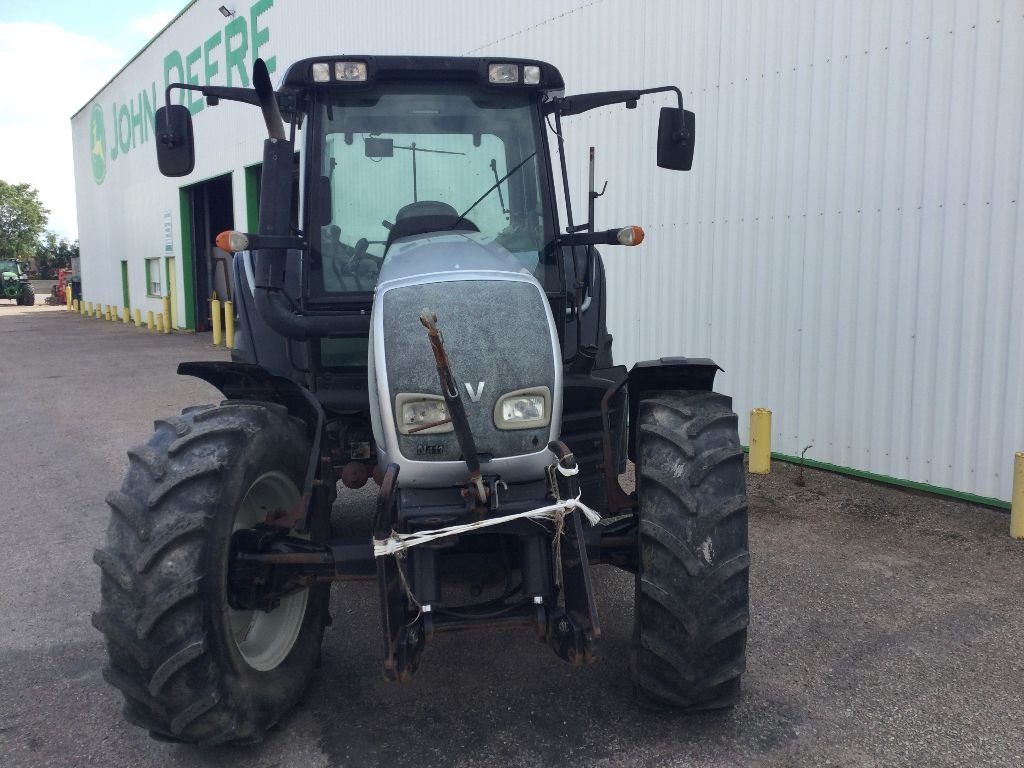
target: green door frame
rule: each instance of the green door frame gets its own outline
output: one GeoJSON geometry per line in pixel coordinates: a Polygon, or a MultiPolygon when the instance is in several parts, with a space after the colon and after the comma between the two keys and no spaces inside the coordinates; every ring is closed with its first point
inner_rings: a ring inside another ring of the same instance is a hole
{"type": "Polygon", "coordinates": [[[258,232],[259,228],[259,203],[258,176],[263,164],[261,163],[244,168],[244,179],[246,202],[247,223],[248,231],[254,233],[258,232]]]}
{"type": "Polygon", "coordinates": [[[181,231],[181,263],[182,283],[184,291],[185,321],[185,329],[195,331],[195,324],[194,290],[193,281],[193,267],[194,255],[193,251],[190,200],[190,192],[188,187],[180,187],[179,192],[179,208],[181,231]]]}
{"type": "Polygon", "coordinates": [[[125,259],[120,262],[121,266],[122,292],[123,296],[123,308],[129,308],[131,307],[130,301],[129,278],[128,263],[125,259]]]}

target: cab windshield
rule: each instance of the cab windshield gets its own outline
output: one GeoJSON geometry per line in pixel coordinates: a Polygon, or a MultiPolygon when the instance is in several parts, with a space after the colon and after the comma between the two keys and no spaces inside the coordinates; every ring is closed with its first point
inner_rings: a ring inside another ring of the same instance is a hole
{"type": "Polygon", "coordinates": [[[465,85],[425,84],[388,84],[370,94],[335,94],[319,104],[317,116],[321,143],[314,153],[310,188],[314,199],[310,237],[313,254],[309,272],[310,296],[328,298],[373,291],[386,252],[395,240],[433,232],[458,231],[504,247],[528,269],[537,274],[545,237],[537,130],[527,95],[468,90],[465,85]]]}

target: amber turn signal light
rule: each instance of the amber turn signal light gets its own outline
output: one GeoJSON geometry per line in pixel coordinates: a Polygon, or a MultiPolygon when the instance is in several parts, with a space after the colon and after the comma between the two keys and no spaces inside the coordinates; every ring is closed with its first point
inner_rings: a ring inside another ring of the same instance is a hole
{"type": "Polygon", "coordinates": [[[216,246],[225,252],[234,253],[248,249],[249,245],[249,240],[246,234],[233,230],[224,231],[217,235],[215,242],[216,246]]]}
{"type": "Polygon", "coordinates": [[[645,234],[644,230],[639,225],[632,225],[620,229],[617,234],[617,240],[620,245],[629,246],[634,246],[639,244],[644,240],[645,234]]]}

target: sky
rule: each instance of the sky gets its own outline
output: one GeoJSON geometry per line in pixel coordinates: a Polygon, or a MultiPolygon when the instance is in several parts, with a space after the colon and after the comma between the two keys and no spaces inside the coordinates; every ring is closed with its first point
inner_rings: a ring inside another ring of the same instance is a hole
{"type": "Polygon", "coordinates": [[[3,106],[0,110],[0,179],[10,183],[28,183],[38,189],[44,205],[50,210],[48,229],[70,240],[78,237],[70,119],[94,94],[186,5],[188,0],[30,0],[1,0],[0,5],[0,76],[3,106]]]}

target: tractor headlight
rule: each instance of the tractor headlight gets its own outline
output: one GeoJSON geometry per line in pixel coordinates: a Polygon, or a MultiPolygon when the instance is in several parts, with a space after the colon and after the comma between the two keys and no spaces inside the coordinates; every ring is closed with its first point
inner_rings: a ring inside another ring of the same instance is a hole
{"type": "Polygon", "coordinates": [[[424,394],[410,394],[404,393],[396,395],[396,411],[398,415],[398,429],[401,434],[409,435],[426,434],[437,434],[454,431],[444,399],[440,396],[424,394]]]}
{"type": "Polygon", "coordinates": [[[511,392],[498,399],[494,412],[494,423],[497,428],[505,430],[534,428],[545,426],[550,423],[550,390],[546,387],[539,387],[511,392]]]}

